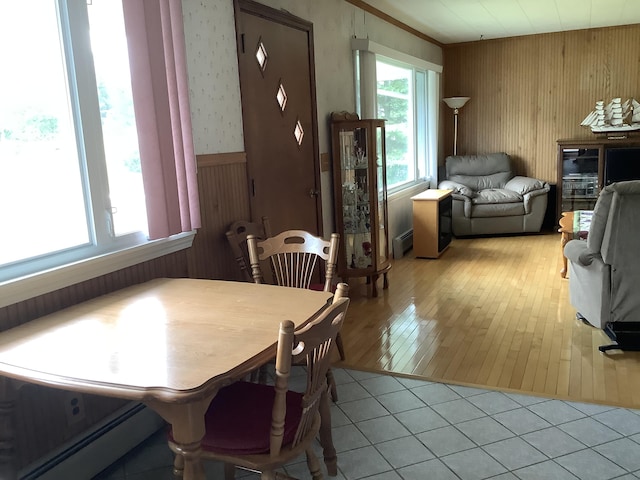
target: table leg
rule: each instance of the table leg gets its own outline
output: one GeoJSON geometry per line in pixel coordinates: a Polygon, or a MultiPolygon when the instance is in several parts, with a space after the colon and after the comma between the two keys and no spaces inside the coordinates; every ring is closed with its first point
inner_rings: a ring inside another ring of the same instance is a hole
{"type": "Polygon", "coordinates": [[[184,461],[178,461],[174,464],[175,468],[183,468],[182,476],[184,480],[206,480],[203,466],[201,460],[201,441],[205,433],[204,415],[215,394],[192,403],[182,404],[169,404],[157,401],[150,401],[146,404],[163,417],[172,427],[173,443],[171,447],[174,452],[182,457],[184,461]]]}
{"type": "Polygon", "coordinates": [[[324,460],[327,470],[329,476],[337,476],[337,457],[335,448],[333,444],[331,428],[330,400],[328,390],[326,388],[320,399],[319,411],[321,419],[320,432],[319,430],[320,443],[323,448],[323,452],[324,460]]]}
{"type": "Polygon", "coordinates": [[[203,466],[200,458],[201,450],[200,441],[190,444],[176,444],[174,451],[177,455],[177,459],[174,463],[174,473],[175,475],[183,478],[183,480],[206,480],[203,466]]]}
{"type": "Polygon", "coordinates": [[[563,267],[561,271],[560,270],[560,274],[562,278],[566,278],[567,270],[567,259],[565,255],[564,254],[564,247],[569,240],[569,234],[562,231],[561,236],[561,250],[563,261],[563,267]]]}
{"type": "Polygon", "coordinates": [[[377,297],[378,295],[377,285],[377,281],[379,277],[379,274],[375,273],[377,274],[375,274],[371,276],[372,292],[372,297],[377,297]]]}

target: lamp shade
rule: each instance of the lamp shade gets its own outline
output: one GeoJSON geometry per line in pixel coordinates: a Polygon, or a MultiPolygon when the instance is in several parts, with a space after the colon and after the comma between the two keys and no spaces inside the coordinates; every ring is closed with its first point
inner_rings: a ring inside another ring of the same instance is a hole
{"type": "Polygon", "coordinates": [[[448,98],[444,98],[443,100],[450,108],[454,109],[458,109],[464,106],[469,99],[470,101],[470,97],[452,97],[448,98]]]}

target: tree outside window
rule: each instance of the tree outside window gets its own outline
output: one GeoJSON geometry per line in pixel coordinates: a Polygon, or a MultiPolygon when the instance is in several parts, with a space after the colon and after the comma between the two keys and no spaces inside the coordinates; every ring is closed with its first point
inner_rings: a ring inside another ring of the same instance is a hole
{"type": "Polygon", "coordinates": [[[412,69],[402,67],[385,62],[378,59],[376,63],[377,83],[377,106],[378,118],[386,119],[386,141],[387,183],[389,189],[416,180],[416,175],[414,149],[414,126],[413,73],[412,69]]]}

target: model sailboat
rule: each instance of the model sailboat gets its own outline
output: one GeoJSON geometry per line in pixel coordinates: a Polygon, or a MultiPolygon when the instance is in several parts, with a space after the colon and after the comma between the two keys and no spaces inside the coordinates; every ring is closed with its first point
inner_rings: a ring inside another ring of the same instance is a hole
{"type": "Polygon", "coordinates": [[[640,103],[634,99],[631,99],[631,106],[632,112],[631,123],[632,125],[636,124],[640,124],[640,103]]]}
{"type": "Polygon", "coordinates": [[[582,126],[589,127],[595,133],[623,132],[640,130],[640,103],[633,98],[622,102],[620,97],[615,97],[606,106],[603,101],[596,101],[595,109],[581,123],[582,126]]]}

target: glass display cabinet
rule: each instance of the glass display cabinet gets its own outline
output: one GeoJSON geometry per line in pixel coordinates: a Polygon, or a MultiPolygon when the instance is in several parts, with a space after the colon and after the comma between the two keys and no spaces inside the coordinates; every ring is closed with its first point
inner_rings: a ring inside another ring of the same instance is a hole
{"type": "Polygon", "coordinates": [[[387,274],[390,268],[388,234],[385,144],[385,131],[384,120],[372,119],[360,120],[356,114],[341,112],[331,114],[331,128],[336,228],[341,237],[341,247],[339,251],[337,270],[340,278],[347,283],[351,277],[367,277],[367,282],[372,285],[372,296],[377,296],[377,279],[383,274],[383,289],[388,287],[387,274]]]}
{"type": "Polygon", "coordinates": [[[558,140],[558,172],[557,203],[557,218],[561,217],[563,212],[581,210],[593,210],[600,191],[605,186],[618,181],[633,180],[640,178],[640,162],[635,161],[640,154],[640,138],[607,139],[597,138],[558,140]]]}
{"type": "Polygon", "coordinates": [[[558,167],[561,180],[559,204],[560,212],[578,210],[592,210],[599,194],[601,184],[599,180],[599,163],[600,152],[598,146],[580,145],[565,145],[559,146],[558,157],[558,167]]]}

